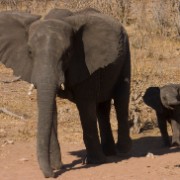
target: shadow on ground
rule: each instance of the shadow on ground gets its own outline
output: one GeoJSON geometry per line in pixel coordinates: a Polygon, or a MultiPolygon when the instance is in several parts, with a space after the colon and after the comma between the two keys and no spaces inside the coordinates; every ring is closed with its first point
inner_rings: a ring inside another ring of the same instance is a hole
{"type": "Polygon", "coordinates": [[[158,137],[142,137],[138,139],[134,140],[133,141],[133,145],[131,153],[132,158],[133,157],[143,157],[147,155],[147,153],[153,153],[155,155],[161,155],[170,153],[179,152],[180,152],[180,148],[174,148],[164,147],[163,142],[162,144],[162,139],[159,135],[158,137]]]}
{"type": "MultiPolygon", "coordinates": [[[[151,153],[155,155],[161,155],[171,153],[180,152],[180,148],[173,148],[163,147],[161,137],[141,137],[141,138],[133,140],[133,146],[131,152],[130,152],[127,154],[121,154],[117,156],[109,157],[108,158],[108,163],[117,163],[121,161],[126,160],[133,157],[144,157],[149,153],[151,153]]],[[[100,166],[99,164],[93,165],[83,164],[83,160],[86,154],[86,152],[83,148],[83,150],[73,151],[68,153],[70,154],[77,157],[78,159],[69,164],[65,164],[63,168],[55,174],[58,176],[59,176],[64,173],[69,171],[74,170],[86,168],[92,168],[90,167],[100,166]]]]}

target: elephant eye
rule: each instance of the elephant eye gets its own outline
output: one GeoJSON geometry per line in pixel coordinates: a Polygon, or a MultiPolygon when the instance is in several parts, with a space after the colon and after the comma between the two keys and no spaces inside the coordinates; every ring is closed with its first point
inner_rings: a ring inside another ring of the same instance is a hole
{"type": "Polygon", "coordinates": [[[33,58],[32,57],[32,53],[33,54],[31,49],[29,49],[28,52],[29,57],[33,58]]]}

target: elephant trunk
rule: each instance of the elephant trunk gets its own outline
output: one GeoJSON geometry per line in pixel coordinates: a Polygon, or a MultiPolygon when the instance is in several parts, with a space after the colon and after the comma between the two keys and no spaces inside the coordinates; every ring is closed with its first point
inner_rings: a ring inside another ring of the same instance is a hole
{"type": "Polygon", "coordinates": [[[179,101],[175,99],[168,103],[169,106],[176,106],[180,105],[180,101],[179,101]]]}
{"type": "Polygon", "coordinates": [[[180,105],[180,101],[177,101],[179,100],[175,97],[174,96],[170,97],[166,98],[168,97],[162,97],[161,99],[163,106],[167,108],[168,109],[174,110],[174,106],[176,106],[180,105]]]}
{"type": "Polygon", "coordinates": [[[50,163],[50,142],[51,134],[53,123],[53,115],[55,110],[55,106],[56,90],[57,86],[54,82],[54,85],[51,81],[51,83],[42,83],[37,85],[37,92],[38,112],[38,120],[37,143],[37,154],[40,167],[43,172],[45,177],[52,177],[54,176],[53,173],[50,163]]]}

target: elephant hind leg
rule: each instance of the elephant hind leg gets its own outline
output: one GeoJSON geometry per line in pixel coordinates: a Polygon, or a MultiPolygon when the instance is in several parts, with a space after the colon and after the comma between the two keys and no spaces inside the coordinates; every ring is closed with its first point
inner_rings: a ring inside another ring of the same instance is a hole
{"type": "Polygon", "coordinates": [[[59,170],[63,165],[61,159],[61,153],[59,144],[58,140],[57,131],[57,108],[55,103],[55,106],[53,116],[53,121],[51,133],[50,146],[50,159],[51,167],[56,170],[59,170]]]}
{"type": "Polygon", "coordinates": [[[115,155],[116,153],[114,139],[112,133],[112,131],[110,123],[110,110],[111,104],[110,100],[99,104],[98,103],[97,112],[98,120],[100,132],[101,140],[101,144],[104,154],[108,156],[115,155]]]}
{"type": "Polygon", "coordinates": [[[116,111],[117,118],[118,124],[118,136],[117,147],[117,151],[120,153],[126,153],[131,150],[132,145],[132,141],[129,134],[128,114],[129,102],[130,89],[130,85],[128,75],[127,78],[121,78],[116,87],[114,94],[114,103],[116,111]]]}

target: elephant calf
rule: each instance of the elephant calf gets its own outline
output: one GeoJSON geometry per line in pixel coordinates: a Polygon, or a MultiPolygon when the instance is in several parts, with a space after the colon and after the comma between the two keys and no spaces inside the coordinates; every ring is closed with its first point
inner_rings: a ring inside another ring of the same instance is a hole
{"type": "Polygon", "coordinates": [[[149,87],[146,91],[144,96],[143,97],[145,103],[156,111],[157,118],[163,141],[166,147],[171,145],[174,146],[180,146],[180,84],[169,84],[162,87],[149,87]],[[168,121],[171,125],[173,133],[172,138],[172,143],[170,143],[169,136],[167,130],[167,123],[168,121]]]}

